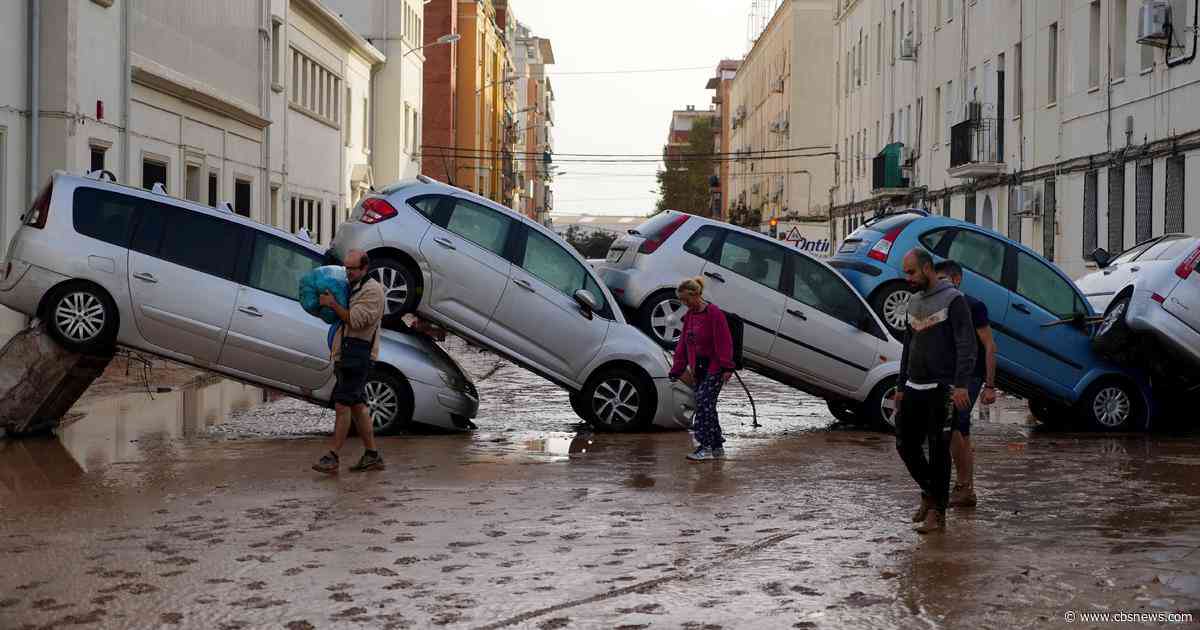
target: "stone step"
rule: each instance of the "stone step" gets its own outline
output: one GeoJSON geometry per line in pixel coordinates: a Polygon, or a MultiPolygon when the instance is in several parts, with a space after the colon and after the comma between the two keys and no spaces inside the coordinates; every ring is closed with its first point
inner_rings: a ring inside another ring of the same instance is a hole
{"type": "Polygon", "coordinates": [[[13,436],[50,431],[101,374],[112,359],[112,355],[95,355],[75,353],[64,348],[50,336],[43,324],[21,330],[0,349],[0,431],[13,436]]]}

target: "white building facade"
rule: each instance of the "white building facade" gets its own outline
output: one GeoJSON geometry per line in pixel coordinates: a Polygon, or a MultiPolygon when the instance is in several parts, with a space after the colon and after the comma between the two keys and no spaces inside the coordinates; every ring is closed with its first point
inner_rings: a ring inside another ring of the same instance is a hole
{"type": "Polygon", "coordinates": [[[877,210],[913,206],[970,221],[1024,243],[1077,277],[1088,271],[1088,256],[1097,246],[1116,252],[1163,232],[1196,232],[1200,213],[1193,198],[1200,182],[1200,111],[1188,106],[1200,96],[1195,0],[933,0],[840,0],[835,22],[837,40],[834,133],[839,155],[831,229],[836,242],[877,210]],[[1139,13],[1144,5],[1160,5],[1164,19],[1139,38],[1139,13]]]}

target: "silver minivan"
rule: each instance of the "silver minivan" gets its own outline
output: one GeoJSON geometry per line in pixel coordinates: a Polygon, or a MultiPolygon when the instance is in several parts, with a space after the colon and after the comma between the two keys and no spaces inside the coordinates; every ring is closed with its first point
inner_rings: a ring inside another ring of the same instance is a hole
{"type": "Polygon", "coordinates": [[[778,381],[825,399],[837,420],[892,426],[896,407],[892,401],[902,348],[851,285],[824,262],[757,232],[676,211],[667,211],[658,214],[612,243],[606,262],[596,270],[620,303],[631,312],[636,325],[665,347],[674,347],[681,332],[684,308],[675,296],[675,288],[683,278],[701,276],[706,281],[705,298],[744,319],[744,359],[752,369],[778,381]]]}
{"type": "MultiPolygon", "coordinates": [[[[50,333],[65,346],[78,351],[106,350],[119,344],[274,389],[320,404],[328,404],[335,380],[327,341],[328,325],[304,311],[297,300],[299,278],[326,261],[323,251],[301,238],[226,211],[107,181],[56,172],[23,220],[9,246],[0,281],[0,304],[47,323],[50,333]]],[[[366,387],[375,427],[385,434],[414,422],[451,430],[471,429],[479,401],[473,384],[450,356],[426,338],[389,332],[381,336],[380,356],[366,387]]]]}
{"type": "Polygon", "coordinates": [[[387,290],[388,322],[415,311],[479,345],[492,350],[567,390],[575,413],[600,429],[634,430],[656,425],[667,428],[688,427],[695,402],[691,390],[668,379],[670,363],[662,348],[626,322],[619,308],[586,261],[554,232],[520,214],[473,193],[426,178],[397,182],[365,197],[354,210],[348,222],[339,225],[330,253],[341,260],[353,249],[369,252],[372,273],[387,290]]]}

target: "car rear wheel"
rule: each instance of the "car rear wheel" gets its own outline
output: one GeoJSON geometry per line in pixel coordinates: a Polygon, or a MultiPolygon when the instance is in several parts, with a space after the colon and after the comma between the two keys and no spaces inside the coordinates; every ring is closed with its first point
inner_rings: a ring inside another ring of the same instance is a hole
{"type": "Polygon", "coordinates": [[[875,386],[867,400],[863,404],[858,415],[862,418],[864,422],[869,422],[879,429],[887,431],[894,431],[896,427],[896,420],[899,410],[895,397],[897,392],[896,377],[892,376],[885,379],[875,386]]]}
{"type": "Polygon", "coordinates": [[[371,260],[370,276],[379,281],[383,287],[385,295],[385,312],[382,324],[388,327],[395,326],[401,319],[403,315],[415,311],[419,302],[421,293],[417,277],[417,271],[403,262],[390,257],[378,257],[371,260]]]}
{"type": "Polygon", "coordinates": [[[683,326],[683,316],[687,309],[672,291],[661,291],[654,294],[644,302],[639,311],[638,323],[640,329],[665,348],[671,349],[675,347],[682,332],[683,326]]]}
{"type": "Polygon", "coordinates": [[[1093,345],[1096,352],[1110,359],[1119,360],[1125,359],[1133,343],[1133,332],[1128,325],[1126,318],[1131,297],[1125,296],[1113,302],[1106,311],[1104,318],[1097,331],[1093,345]]]}
{"type": "Polygon", "coordinates": [[[643,430],[650,425],[655,412],[653,387],[649,379],[631,369],[618,367],[605,370],[591,378],[581,393],[580,402],[586,413],[585,419],[592,423],[598,430],[613,431],[630,431],[643,430]]]}
{"type": "Polygon", "coordinates": [[[409,385],[399,377],[387,372],[376,369],[369,375],[365,390],[367,404],[372,421],[374,434],[387,435],[397,432],[410,424],[413,416],[413,397],[409,385]]]}
{"type": "Polygon", "coordinates": [[[1125,383],[1113,379],[1092,385],[1079,402],[1078,407],[1081,416],[1092,428],[1102,431],[1118,431],[1129,430],[1141,424],[1144,412],[1136,389],[1125,383]]]}
{"type": "Polygon", "coordinates": [[[48,297],[44,313],[51,336],[66,348],[75,352],[90,353],[111,350],[115,343],[118,330],[118,312],[115,304],[104,290],[95,285],[80,283],[60,286],[48,297]]]}
{"type": "Polygon", "coordinates": [[[907,284],[900,282],[893,282],[882,287],[875,292],[871,300],[871,306],[881,318],[893,336],[900,338],[906,326],[907,309],[912,293],[907,284]]]}

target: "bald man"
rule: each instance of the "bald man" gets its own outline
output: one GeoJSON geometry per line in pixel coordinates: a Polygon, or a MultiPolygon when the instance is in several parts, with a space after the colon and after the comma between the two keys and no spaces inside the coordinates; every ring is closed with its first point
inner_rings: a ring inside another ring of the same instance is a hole
{"type": "Polygon", "coordinates": [[[336,413],[336,422],[332,448],[312,468],[317,471],[328,474],[335,474],[340,470],[339,453],[346,441],[351,421],[355,424],[366,449],[358,463],[349,470],[357,472],[384,468],[384,462],[376,447],[365,390],[372,363],[378,358],[379,348],[378,335],[385,309],[385,291],[378,281],[368,276],[369,260],[365,252],[353,250],[346,255],[345,264],[350,291],[349,308],[342,307],[331,293],[325,292],[320,299],[321,304],[333,310],[342,323],[333,340],[331,359],[334,364],[337,378],[332,397],[336,413]]]}

